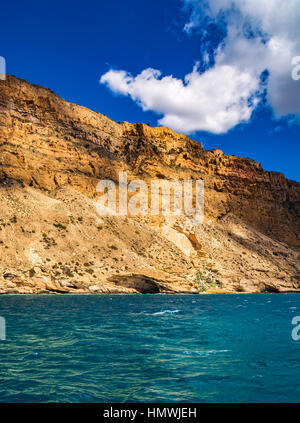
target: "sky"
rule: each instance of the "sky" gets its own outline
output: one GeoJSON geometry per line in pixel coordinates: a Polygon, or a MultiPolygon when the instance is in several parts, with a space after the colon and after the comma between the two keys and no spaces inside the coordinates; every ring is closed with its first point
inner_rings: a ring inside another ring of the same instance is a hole
{"type": "Polygon", "coordinates": [[[224,153],[251,158],[261,163],[264,169],[282,172],[290,179],[300,181],[300,72],[297,67],[300,54],[300,13],[299,0],[129,0],[89,1],[83,2],[47,1],[7,2],[1,5],[0,55],[6,59],[7,73],[49,88],[65,99],[104,114],[116,121],[143,122],[152,126],[165,125],[202,143],[206,149],[220,148],[224,153]]]}

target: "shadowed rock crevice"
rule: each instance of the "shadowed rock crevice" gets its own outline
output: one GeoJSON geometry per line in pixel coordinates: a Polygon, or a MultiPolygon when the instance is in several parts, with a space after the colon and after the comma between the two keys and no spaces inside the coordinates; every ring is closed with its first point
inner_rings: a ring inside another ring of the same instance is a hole
{"type": "Polygon", "coordinates": [[[116,275],[108,279],[109,281],[114,282],[117,286],[121,286],[127,288],[133,288],[138,292],[144,294],[150,293],[153,294],[161,292],[161,287],[158,281],[152,278],[148,277],[144,275],[128,275],[122,276],[116,275]]]}
{"type": "Polygon", "coordinates": [[[265,283],[261,283],[259,286],[260,292],[263,293],[278,293],[281,291],[278,288],[273,285],[265,283]]]}

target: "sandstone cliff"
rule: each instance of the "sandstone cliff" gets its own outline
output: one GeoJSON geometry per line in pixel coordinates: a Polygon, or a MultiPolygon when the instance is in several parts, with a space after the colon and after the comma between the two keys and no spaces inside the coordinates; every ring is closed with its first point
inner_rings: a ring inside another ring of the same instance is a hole
{"type": "Polygon", "coordinates": [[[167,128],[152,128],[143,124],[116,123],[103,115],[65,101],[49,90],[10,76],[4,81],[0,81],[0,258],[0,292],[34,293],[39,292],[170,292],[277,291],[300,290],[299,258],[300,242],[300,184],[286,179],[282,174],[264,171],[254,160],[225,155],[219,150],[207,151],[198,143],[167,128]],[[203,179],[205,184],[205,220],[203,225],[192,227],[185,222],[158,218],[101,217],[95,212],[96,186],[99,179],[110,179],[118,181],[119,171],[127,171],[130,180],[138,178],[148,182],[152,179],[203,179]]]}

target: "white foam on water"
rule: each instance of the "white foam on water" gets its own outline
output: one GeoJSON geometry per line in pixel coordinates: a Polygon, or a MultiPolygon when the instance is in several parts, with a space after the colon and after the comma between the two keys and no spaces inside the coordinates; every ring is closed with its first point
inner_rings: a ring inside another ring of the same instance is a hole
{"type": "Polygon", "coordinates": [[[165,310],[163,311],[152,313],[152,315],[159,315],[172,314],[180,312],[180,310],[165,310]]]}
{"type": "Polygon", "coordinates": [[[206,356],[215,354],[222,353],[230,352],[232,350],[228,350],[224,349],[226,350],[216,350],[198,351],[184,351],[183,353],[187,355],[191,355],[194,354],[202,356],[206,356]]]}

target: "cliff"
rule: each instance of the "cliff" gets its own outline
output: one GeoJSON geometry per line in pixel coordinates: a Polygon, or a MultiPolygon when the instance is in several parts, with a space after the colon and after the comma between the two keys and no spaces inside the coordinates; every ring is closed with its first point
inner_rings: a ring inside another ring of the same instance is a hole
{"type": "Polygon", "coordinates": [[[205,151],[199,143],[164,127],[152,128],[144,124],[116,123],[105,116],[64,100],[48,89],[8,76],[6,81],[0,81],[0,202],[1,206],[0,235],[0,292],[195,292],[199,289],[207,292],[240,291],[278,291],[298,290],[300,286],[299,258],[300,242],[300,184],[286,179],[282,174],[264,171],[259,163],[249,159],[225,155],[219,150],[205,151]],[[203,179],[205,186],[205,219],[203,225],[192,227],[185,222],[159,218],[99,217],[94,204],[97,198],[96,186],[99,179],[111,179],[117,182],[120,171],[126,171],[130,180],[143,178],[148,184],[151,179],[203,179]]]}

